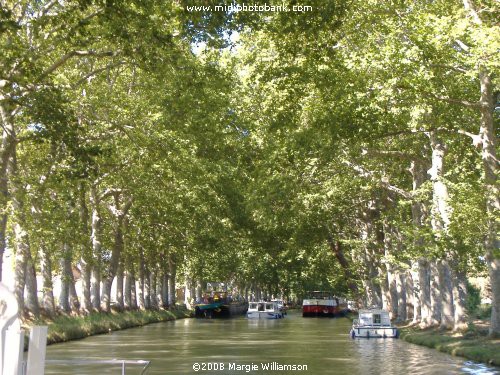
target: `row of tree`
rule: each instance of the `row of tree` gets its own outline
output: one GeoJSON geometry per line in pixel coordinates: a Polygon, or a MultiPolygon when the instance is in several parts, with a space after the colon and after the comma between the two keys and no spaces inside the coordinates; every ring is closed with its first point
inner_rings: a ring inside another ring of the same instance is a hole
{"type": "Polygon", "coordinates": [[[63,311],[111,310],[111,285],[116,282],[118,308],[156,308],[174,303],[175,285],[184,284],[192,295],[208,281],[232,281],[241,291],[300,297],[309,289],[331,289],[367,304],[380,304],[399,319],[459,329],[466,325],[466,285],[468,277],[489,274],[492,300],[492,334],[500,333],[500,258],[497,239],[499,199],[497,178],[495,95],[498,91],[498,6],[494,0],[453,2],[307,1],[313,10],[306,13],[187,12],[184,1],[162,2],[150,1],[93,2],[23,1],[1,3],[0,32],[3,53],[0,69],[0,112],[3,131],[0,176],[1,202],[0,251],[15,249],[16,296],[29,312],[55,314],[56,302],[63,311]],[[62,295],[54,299],[52,282],[55,274],[62,276],[62,295]],[[82,294],[76,294],[73,269],[81,271],[82,294]],[[36,275],[43,275],[43,285],[36,285],[36,275]]]}

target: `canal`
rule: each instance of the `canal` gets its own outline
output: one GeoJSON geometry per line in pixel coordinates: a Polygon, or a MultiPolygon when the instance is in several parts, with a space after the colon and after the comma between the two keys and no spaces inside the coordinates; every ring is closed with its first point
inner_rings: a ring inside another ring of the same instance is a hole
{"type": "MultiPolygon", "coordinates": [[[[389,339],[350,339],[348,335],[350,320],[343,318],[330,319],[312,318],[303,318],[297,313],[291,313],[283,320],[249,321],[243,317],[224,320],[208,320],[186,319],[156,324],[114,332],[67,343],[52,345],[47,348],[47,360],[70,360],[139,359],[151,361],[147,374],[348,374],[500,374],[498,369],[478,364],[399,340],[389,339]]],[[[120,374],[120,367],[111,365],[53,364],[47,363],[46,374],[120,374]]],[[[127,367],[127,374],[140,374],[140,367],[127,367]]]]}

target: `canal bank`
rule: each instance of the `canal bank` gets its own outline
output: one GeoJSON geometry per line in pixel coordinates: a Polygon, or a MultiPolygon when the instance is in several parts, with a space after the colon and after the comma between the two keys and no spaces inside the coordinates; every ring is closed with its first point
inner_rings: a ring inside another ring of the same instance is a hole
{"type": "Polygon", "coordinates": [[[466,358],[475,361],[497,366],[500,366],[500,339],[492,339],[487,337],[485,332],[475,329],[473,325],[469,330],[463,333],[453,333],[449,331],[443,331],[435,328],[421,329],[416,326],[408,326],[404,327],[400,327],[400,338],[410,343],[428,347],[449,354],[466,358]]]}
{"type": "MultiPolygon", "coordinates": [[[[40,319],[23,322],[23,327],[28,334],[30,326],[40,325],[44,325],[48,326],[47,345],[63,342],[80,339],[87,337],[140,326],[179,319],[192,317],[192,311],[184,308],[176,308],[167,310],[143,310],[105,313],[103,312],[96,312],[86,315],[73,316],[67,315],[61,315],[51,319],[40,319]]],[[[28,343],[27,337],[24,344],[28,343]]]]}

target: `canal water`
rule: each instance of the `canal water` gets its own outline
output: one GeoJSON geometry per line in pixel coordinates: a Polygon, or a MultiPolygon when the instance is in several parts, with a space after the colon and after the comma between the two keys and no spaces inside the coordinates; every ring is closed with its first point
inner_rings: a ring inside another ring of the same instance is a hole
{"type": "MultiPolygon", "coordinates": [[[[243,317],[221,320],[184,319],[114,332],[67,343],[51,345],[47,349],[47,360],[81,360],[140,359],[152,362],[145,374],[277,374],[313,375],[320,374],[458,374],[500,374],[499,369],[475,363],[395,339],[351,339],[348,334],[351,323],[347,318],[303,318],[297,313],[289,313],[285,319],[252,321],[243,317]]],[[[80,363],[56,364],[48,362],[46,368],[46,374],[121,374],[120,367],[115,365],[87,365],[80,363]]],[[[127,366],[126,374],[141,374],[141,366],[127,366]]]]}

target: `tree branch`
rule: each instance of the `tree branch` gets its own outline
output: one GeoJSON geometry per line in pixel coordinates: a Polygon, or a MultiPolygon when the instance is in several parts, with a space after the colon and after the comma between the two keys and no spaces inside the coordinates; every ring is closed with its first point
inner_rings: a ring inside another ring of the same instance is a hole
{"type": "Polygon", "coordinates": [[[361,176],[367,178],[373,178],[377,180],[380,184],[383,187],[390,191],[392,191],[398,194],[406,199],[412,200],[414,195],[402,189],[390,184],[388,177],[384,176],[380,178],[376,176],[373,172],[369,171],[358,165],[356,165],[348,161],[344,161],[344,164],[348,166],[358,173],[361,176]]]}
{"type": "Polygon", "coordinates": [[[110,51],[98,52],[90,50],[88,51],[72,51],[66,54],[61,57],[56,61],[39,76],[37,80],[38,82],[40,81],[55,71],[69,60],[74,57],[92,56],[99,57],[106,57],[115,56],[118,52],[114,51],[110,51]]]}
{"type": "Polygon", "coordinates": [[[400,159],[411,161],[414,161],[427,162],[427,160],[419,156],[406,153],[401,151],[389,150],[385,151],[375,150],[370,150],[364,149],[362,150],[362,154],[363,156],[388,157],[396,157],[400,159]]]}
{"type": "Polygon", "coordinates": [[[467,70],[463,68],[444,64],[431,64],[430,67],[445,69],[452,70],[461,73],[467,73],[467,70]]]}
{"type": "Polygon", "coordinates": [[[468,108],[479,109],[481,108],[481,103],[477,102],[472,102],[465,100],[458,99],[441,96],[431,93],[425,93],[426,96],[429,96],[437,100],[443,101],[452,104],[456,104],[461,105],[468,108]]]}
{"type": "Polygon", "coordinates": [[[482,145],[483,141],[481,136],[476,134],[471,133],[461,129],[459,129],[456,131],[460,134],[466,135],[472,139],[473,146],[478,147],[479,147],[482,145]]]}

